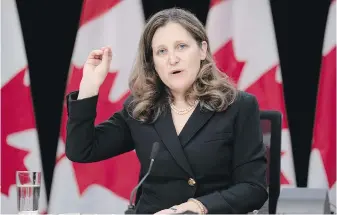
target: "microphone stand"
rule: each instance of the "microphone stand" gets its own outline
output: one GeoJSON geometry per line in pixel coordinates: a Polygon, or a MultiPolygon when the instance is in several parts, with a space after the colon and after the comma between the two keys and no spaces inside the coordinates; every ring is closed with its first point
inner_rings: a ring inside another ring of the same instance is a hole
{"type": "Polygon", "coordinates": [[[159,149],[160,145],[158,142],[154,142],[152,146],[152,148],[150,158],[150,164],[147,172],[141,180],[137,185],[132,191],[130,196],[130,200],[129,203],[128,208],[125,212],[125,214],[135,214],[135,206],[133,203],[134,196],[139,187],[141,186],[144,181],[148,176],[150,173],[156,156],[157,156],[159,149]]]}

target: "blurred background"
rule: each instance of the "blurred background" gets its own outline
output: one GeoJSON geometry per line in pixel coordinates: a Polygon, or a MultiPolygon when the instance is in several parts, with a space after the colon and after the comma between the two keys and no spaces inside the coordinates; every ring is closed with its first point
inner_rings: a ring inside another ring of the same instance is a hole
{"type": "Polygon", "coordinates": [[[206,27],[210,42],[210,46],[219,67],[234,79],[240,89],[255,95],[258,99],[261,110],[276,110],[282,113],[281,187],[318,187],[330,189],[331,208],[335,208],[336,184],[336,1],[324,0],[299,3],[282,0],[153,0],[73,0],[69,1],[1,0],[1,137],[1,213],[16,213],[15,170],[39,170],[43,172],[43,184],[41,188],[40,213],[124,213],[131,190],[138,183],[139,164],[134,151],[105,161],[89,164],[72,163],[64,155],[66,112],[64,97],[70,92],[78,89],[84,62],[90,51],[105,46],[111,46],[114,54],[110,72],[101,88],[97,110],[97,123],[105,120],[120,109],[129,92],[127,82],[136,52],[139,38],[146,20],[157,11],[175,6],[187,9],[194,13],[206,27]]]}

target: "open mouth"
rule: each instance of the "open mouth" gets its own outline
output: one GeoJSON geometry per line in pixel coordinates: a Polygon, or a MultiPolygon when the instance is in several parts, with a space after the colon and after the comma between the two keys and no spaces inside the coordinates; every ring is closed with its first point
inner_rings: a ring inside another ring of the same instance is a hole
{"type": "Polygon", "coordinates": [[[177,70],[177,71],[172,72],[172,74],[178,74],[182,72],[181,70],[177,70]]]}

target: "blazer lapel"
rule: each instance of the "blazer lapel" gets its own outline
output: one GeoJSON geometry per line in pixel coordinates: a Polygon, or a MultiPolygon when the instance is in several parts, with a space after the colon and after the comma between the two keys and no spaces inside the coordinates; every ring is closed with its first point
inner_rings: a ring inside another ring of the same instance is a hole
{"type": "Polygon", "coordinates": [[[183,147],[187,144],[190,140],[205,124],[213,115],[216,112],[212,111],[207,111],[209,110],[201,111],[200,108],[200,104],[199,104],[194,111],[185,125],[179,136],[180,142],[183,147]]]}
{"type": "Polygon", "coordinates": [[[173,122],[171,112],[168,110],[167,112],[163,114],[158,118],[154,124],[154,127],[158,133],[162,141],[178,164],[179,165],[192,177],[194,177],[194,176],[193,172],[185,155],[182,147],[176,132],[173,122]]]}

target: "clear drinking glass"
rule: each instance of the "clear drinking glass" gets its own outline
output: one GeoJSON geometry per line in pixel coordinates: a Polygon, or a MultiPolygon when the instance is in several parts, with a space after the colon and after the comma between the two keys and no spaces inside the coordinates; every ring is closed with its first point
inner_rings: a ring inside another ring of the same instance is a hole
{"type": "Polygon", "coordinates": [[[17,201],[18,213],[21,214],[38,214],[38,206],[40,196],[41,176],[41,172],[23,171],[17,171],[16,174],[17,197],[17,201]]]}

